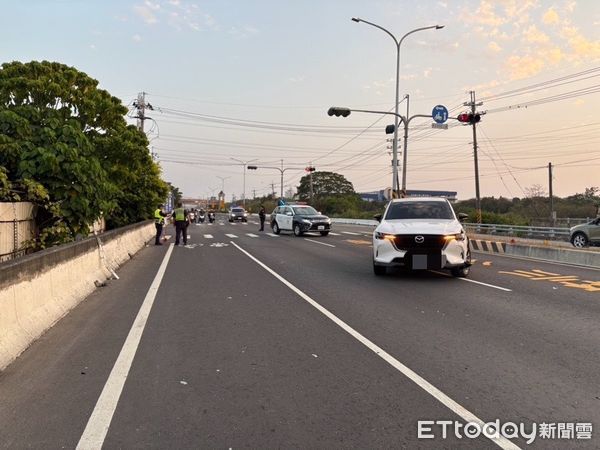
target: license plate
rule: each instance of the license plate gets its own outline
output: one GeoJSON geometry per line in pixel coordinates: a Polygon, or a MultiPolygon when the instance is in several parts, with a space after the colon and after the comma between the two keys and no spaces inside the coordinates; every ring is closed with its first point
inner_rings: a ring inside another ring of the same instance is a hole
{"type": "Polygon", "coordinates": [[[428,261],[427,255],[413,255],[412,264],[412,269],[417,270],[424,270],[428,268],[427,263],[427,259],[428,261]]]}
{"type": "Polygon", "coordinates": [[[318,226],[318,230],[324,230],[325,228],[325,226],[321,225],[322,226],[318,226]]]}

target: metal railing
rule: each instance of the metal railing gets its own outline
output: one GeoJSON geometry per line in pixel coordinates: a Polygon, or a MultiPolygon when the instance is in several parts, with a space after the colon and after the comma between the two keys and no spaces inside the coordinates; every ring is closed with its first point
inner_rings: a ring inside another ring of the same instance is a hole
{"type": "Polygon", "coordinates": [[[527,238],[534,239],[555,240],[568,241],[570,235],[569,228],[557,227],[544,227],[490,224],[463,223],[467,232],[479,234],[485,234],[502,236],[527,238]]]}

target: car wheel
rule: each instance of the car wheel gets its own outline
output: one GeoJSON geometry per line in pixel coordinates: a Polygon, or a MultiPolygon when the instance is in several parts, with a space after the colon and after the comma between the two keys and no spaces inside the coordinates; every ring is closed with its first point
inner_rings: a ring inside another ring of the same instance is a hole
{"type": "Polygon", "coordinates": [[[373,270],[375,275],[378,276],[383,276],[387,274],[387,268],[386,266],[376,265],[374,262],[373,264],[373,270]]]}
{"type": "Polygon", "coordinates": [[[300,226],[300,224],[296,223],[295,225],[294,223],[293,231],[295,236],[298,237],[302,236],[303,232],[300,226]]]}
{"type": "Polygon", "coordinates": [[[328,236],[329,232],[330,231],[322,231],[320,232],[321,236],[328,236]]]}
{"type": "Polygon", "coordinates": [[[273,233],[276,234],[280,234],[280,230],[281,231],[277,223],[278,222],[273,222],[272,227],[273,233]]]}
{"type": "Polygon", "coordinates": [[[467,252],[467,256],[465,259],[466,266],[451,269],[451,272],[454,277],[466,278],[469,275],[470,271],[470,267],[472,263],[471,260],[471,253],[470,248],[467,252]]]}
{"type": "Polygon", "coordinates": [[[585,234],[583,233],[577,233],[575,234],[574,234],[571,240],[573,246],[578,248],[582,248],[587,246],[588,244],[588,240],[585,234]]]}

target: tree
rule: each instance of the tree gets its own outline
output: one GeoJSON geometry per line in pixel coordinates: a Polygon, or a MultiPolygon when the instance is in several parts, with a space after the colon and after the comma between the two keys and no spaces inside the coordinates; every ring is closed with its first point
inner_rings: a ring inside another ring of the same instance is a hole
{"type": "MultiPolygon", "coordinates": [[[[319,171],[312,174],[313,184],[313,196],[318,197],[338,195],[342,195],[355,194],[353,186],[343,175],[332,172],[319,171]]],[[[297,191],[299,198],[305,200],[310,198],[310,175],[306,175],[301,178],[297,191]]]]}
{"type": "Polygon", "coordinates": [[[148,213],[157,205],[140,206],[166,194],[166,187],[160,179],[159,169],[147,155],[147,139],[142,133],[127,125],[124,116],[127,111],[119,99],[98,88],[98,82],[84,73],[60,63],[43,61],[26,63],[16,62],[2,64],[0,71],[0,165],[3,169],[0,178],[0,193],[3,200],[30,200],[38,206],[37,223],[40,233],[39,246],[45,246],[74,239],[79,234],[87,235],[91,222],[103,215],[116,226],[152,216],[148,213]]]}

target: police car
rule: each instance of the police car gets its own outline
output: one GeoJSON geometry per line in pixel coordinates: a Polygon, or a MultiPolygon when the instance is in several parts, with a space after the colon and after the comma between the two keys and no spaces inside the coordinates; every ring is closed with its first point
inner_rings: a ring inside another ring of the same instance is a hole
{"type": "Polygon", "coordinates": [[[309,231],[319,232],[323,236],[327,236],[331,228],[331,219],[328,217],[319,213],[311,206],[304,204],[288,204],[276,208],[271,215],[271,227],[274,233],[278,234],[282,231],[292,231],[295,236],[300,236],[309,231]]]}

